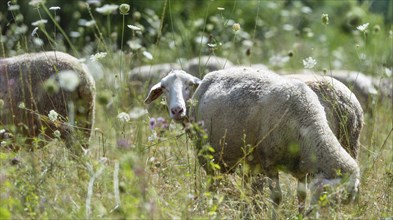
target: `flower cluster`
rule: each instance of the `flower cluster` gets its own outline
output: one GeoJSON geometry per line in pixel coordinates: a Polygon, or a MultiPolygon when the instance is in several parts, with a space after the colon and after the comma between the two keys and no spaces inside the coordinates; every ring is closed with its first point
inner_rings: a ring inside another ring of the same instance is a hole
{"type": "Polygon", "coordinates": [[[314,58],[310,57],[307,58],[303,60],[303,64],[305,69],[310,69],[314,68],[314,67],[317,63],[317,62],[314,58]]]}
{"type": "Polygon", "coordinates": [[[67,71],[63,71],[59,72],[58,76],[59,78],[59,83],[60,87],[68,91],[74,91],[77,87],[79,85],[80,81],[78,74],[74,71],[70,70],[65,70],[67,71]]]}
{"type": "Polygon", "coordinates": [[[160,117],[156,118],[158,119],[154,118],[151,118],[149,122],[149,126],[151,130],[160,129],[166,129],[170,126],[169,125],[164,118],[160,117]]]}
{"type": "Polygon", "coordinates": [[[49,119],[53,122],[57,120],[58,118],[58,114],[55,110],[51,110],[48,115],[49,119]]]}
{"type": "Polygon", "coordinates": [[[117,115],[117,119],[121,122],[126,123],[130,121],[130,119],[131,119],[129,114],[124,112],[122,112],[117,115]]]}

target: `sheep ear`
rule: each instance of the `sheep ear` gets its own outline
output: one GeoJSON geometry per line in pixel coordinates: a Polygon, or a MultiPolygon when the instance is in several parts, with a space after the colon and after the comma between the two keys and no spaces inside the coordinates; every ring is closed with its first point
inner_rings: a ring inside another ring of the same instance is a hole
{"type": "Polygon", "coordinates": [[[199,86],[201,84],[202,80],[196,77],[195,78],[194,76],[192,81],[194,85],[199,86]]]}
{"type": "Polygon", "coordinates": [[[156,84],[150,89],[150,90],[148,95],[146,99],[144,100],[145,104],[149,104],[156,99],[162,95],[163,91],[162,86],[161,88],[161,84],[160,82],[156,84]]]}

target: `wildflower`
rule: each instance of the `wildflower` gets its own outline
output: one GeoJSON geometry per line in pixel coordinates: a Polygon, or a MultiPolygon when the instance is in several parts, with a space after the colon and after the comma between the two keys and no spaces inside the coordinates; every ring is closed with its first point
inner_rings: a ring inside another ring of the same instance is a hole
{"type": "Polygon", "coordinates": [[[130,115],[124,112],[122,112],[118,114],[117,117],[120,122],[124,122],[125,123],[129,121],[130,121],[130,115]]]}
{"type": "Polygon", "coordinates": [[[21,109],[25,109],[25,105],[24,102],[22,102],[17,106],[21,109]]]}
{"type": "Polygon", "coordinates": [[[152,60],[153,60],[153,57],[151,53],[147,51],[143,51],[143,54],[147,59],[152,60]]]}
{"type": "Polygon", "coordinates": [[[131,30],[135,31],[139,31],[143,30],[139,27],[132,25],[127,25],[127,28],[128,26],[131,30]]]}
{"type": "Polygon", "coordinates": [[[326,25],[329,24],[329,19],[328,14],[322,14],[321,19],[322,19],[322,23],[326,25]]]}
{"type": "Polygon", "coordinates": [[[32,32],[31,35],[33,38],[35,34],[36,35],[39,28],[37,27],[35,27],[32,32]]]}
{"type": "Polygon", "coordinates": [[[363,24],[357,27],[358,30],[363,32],[367,30],[369,23],[364,23],[366,24],[363,24]]]}
{"type": "Polygon", "coordinates": [[[63,71],[59,72],[58,76],[59,78],[59,83],[60,87],[68,91],[74,91],[77,86],[79,85],[80,81],[78,74],[76,72],[69,70],[65,70],[67,71],[63,71]]]}
{"type": "Polygon", "coordinates": [[[133,14],[133,18],[135,21],[139,21],[142,16],[140,12],[139,11],[135,11],[133,14]]]}
{"type": "Polygon", "coordinates": [[[29,2],[29,6],[30,5],[34,7],[38,7],[40,4],[44,4],[46,2],[43,0],[32,0],[29,2]]]}
{"type": "MultiPolygon", "coordinates": [[[[385,68],[385,74],[387,77],[391,77],[392,75],[392,69],[390,68],[385,68]]],[[[1,106],[0,108],[1,110],[1,106]]]]}
{"type": "Polygon", "coordinates": [[[8,6],[8,10],[11,11],[15,11],[20,9],[20,6],[18,5],[13,5],[9,4],[8,6]]]}
{"type": "Polygon", "coordinates": [[[157,120],[157,125],[155,126],[159,126],[164,129],[165,129],[169,127],[169,125],[164,118],[160,117],[158,117],[157,120]]]}
{"type": "Polygon", "coordinates": [[[239,31],[240,29],[240,24],[238,23],[234,23],[232,26],[232,30],[235,32],[239,31]]]}
{"type": "Polygon", "coordinates": [[[301,8],[301,12],[305,13],[303,14],[308,14],[312,13],[312,9],[310,7],[306,6],[305,6],[301,8]]]}
{"type": "Polygon", "coordinates": [[[146,109],[140,107],[136,107],[132,109],[129,113],[131,119],[137,119],[144,115],[148,113],[146,109]]]}
{"type": "Polygon", "coordinates": [[[101,59],[105,57],[106,57],[107,53],[105,52],[100,52],[98,53],[97,53],[91,56],[90,59],[92,61],[96,61],[101,59]]]}
{"type": "Polygon", "coordinates": [[[48,115],[49,119],[53,122],[57,120],[58,118],[58,113],[54,110],[50,110],[49,114],[48,115]]]}
{"type": "Polygon", "coordinates": [[[61,137],[61,134],[59,130],[55,130],[53,133],[54,137],[59,138],[61,137]]]}
{"type": "Polygon", "coordinates": [[[94,20],[90,20],[92,21],[87,21],[85,24],[86,27],[91,27],[95,25],[96,23],[96,21],[94,20]]]}
{"type": "Polygon", "coordinates": [[[41,19],[39,20],[38,20],[32,23],[33,26],[38,26],[36,27],[41,26],[42,26],[48,22],[49,21],[45,19],[41,19]]]}
{"type": "Polygon", "coordinates": [[[129,140],[125,139],[120,139],[118,140],[117,141],[117,147],[121,149],[127,149],[131,148],[131,144],[129,140]]]}
{"type": "Polygon", "coordinates": [[[70,37],[75,38],[77,38],[81,36],[81,34],[79,32],[75,31],[71,31],[70,33],[70,37]]]}
{"type": "Polygon", "coordinates": [[[44,43],[42,39],[40,38],[35,37],[33,38],[33,42],[36,46],[40,47],[44,45],[44,43]]]}
{"type": "Polygon", "coordinates": [[[54,11],[62,9],[58,6],[52,6],[54,7],[50,7],[49,10],[53,10],[54,11]]]}
{"type": "Polygon", "coordinates": [[[312,69],[317,63],[317,61],[311,57],[309,57],[303,60],[303,62],[304,68],[308,69],[312,69]]]}
{"type": "Polygon", "coordinates": [[[155,118],[151,118],[149,122],[149,126],[152,131],[155,127],[156,123],[156,119],[155,118]]]}
{"type": "Polygon", "coordinates": [[[150,142],[154,142],[153,141],[158,139],[157,133],[156,132],[152,132],[154,133],[148,137],[148,141],[150,142]]]}
{"type": "Polygon", "coordinates": [[[119,8],[119,6],[114,4],[105,4],[104,6],[97,8],[96,9],[97,12],[105,15],[108,15],[115,11],[119,8]]]}
{"type": "Polygon", "coordinates": [[[121,4],[119,8],[120,12],[120,14],[125,15],[127,15],[130,9],[130,5],[128,4],[121,4]]]}

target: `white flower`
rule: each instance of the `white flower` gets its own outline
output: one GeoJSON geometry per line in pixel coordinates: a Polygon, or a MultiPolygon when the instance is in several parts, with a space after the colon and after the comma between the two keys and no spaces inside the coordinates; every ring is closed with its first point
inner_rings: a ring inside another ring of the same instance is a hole
{"type": "Polygon", "coordinates": [[[19,103],[18,107],[21,109],[25,109],[25,105],[24,102],[20,102],[22,103],[19,103]]]}
{"type": "Polygon", "coordinates": [[[32,23],[33,26],[40,26],[45,24],[49,21],[45,19],[41,19],[39,20],[38,20],[32,23]]]}
{"type": "Polygon", "coordinates": [[[127,27],[128,27],[132,30],[136,31],[140,31],[143,30],[139,27],[132,25],[127,25],[127,27]]]}
{"type": "Polygon", "coordinates": [[[5,129],[1,129],[0,131],[0,135],[1,135],[6,132],[5,129]]]}
{"type": "Polygon", "coordinates": [[[105,15],[108,15],[117,10],[119,6],[114,4],[105,4],[104,6],[97,8],[96,9],[97,12],[105,15]]]}
{"type": "Polygon", "coordinates": [[[62,9],[58,6],[52,6],[54,7],[50,7],[49,10],[53,10],[54,11],[62,9]]]}
{"type": "Polygon", "coordinates": [[[51,110],[48,115],[49,119],[53,122],[57,120],[58,118],[58,114],[55,110],[51,110]]]}
{"type": "Polygon", "coordinates": [[[46,2],[42,0],[31,0],[29,3],[29,5],[34,6],[32,7],[37,7],[38,6],[42,3],[43,4],[46,2]]]}
{"type": "Polygon", "coordinates": [[[20,6],[18,5],[13,5],[9,4],[8,6],[8,10],[11,11],[15,11],[20,9],[20,6]]]}
{"type": "Polygon", "coordinates": [[[303,62],[304,68],[308,69],[312,69],[317,63],[317,61],[311,57],[309,57],[303,60],[303,62]]]}
{"type": "Polygon", "coordinates": [[[89,27],[91,27],[95,25],[96,23],[96,21],[94,20],[89,20],[91,21],[86,21],[84,24],[84,26],[89,27]]]}
{"type": "Polygon", "coordinates": [[[53,134],[56,138],[60,138],[61,136],[61,134],[59,130],[55,130],[53,133],[53,134]]]}
{"type": "Polygon", "coordinates": [[[70,33],[70,37],[75,38],[77,38],[81,36],[81,34],[79,32],[75,31],[71,31],[70,33]]]}
{"type": "Polygon", "coordinates": [[[33,38],[33,42],[36,46],[40,47],[44,45],[44,43],[42,39],[35,37],[33,38]]]}
{"type": "Polygon", "coordinates": [[[240,24],[238,23],[234,23],[232,26],[232,30],[235,32],[239,31],[241,28],[240,24]]]}
{"type": "Polygon", "coordinates": [[[132,109],[129,114],[132,119],[137,119],[144,115],[148,113],[146,109],[140,107],[136,107],[132,109]]]}
{"type": "Polygon", "coordinates": [[[98,53],[97,53],[91,56],[90,59],[92,61],[96,61],[101,59],[105,57],[106,57],[107,53],[105,52],[100,52],[98,53]]]}
{"type": "Polygon", "coordinates": [[[367,30],[369,23],[364,23],[366,24],[363,24],[357,27],[357,28],[359,31],[363,31],[363,33],[366,29],[367,30]]]}
{"type": "Polygon", "coordinates": [[[385,69],[385,74],[386,76],[391,77],[392,75],[392,69],[386,68],[385,69]]]}
{"type": "Polygon", "coordinates": [[[122,112],[117,115],[118,120],[122,122],[126,122],[130,121],[130,115],[124,112],[122,112]]]}
{"type": "Polygon", "coordinates": [[[62,71],[58,73],[59,83],[60,87],[68,91],[74,91],[77,86],[79,85],[80,81],[79,77],[77,73],[71,70],[65,70],[67,71],[62,71]]]}
{"type": "Polygon", "coordinates": [[[153,60],[153,57],[151,53],[147,51],[143,51],[143,54],[147,59],[152,60],[153,60]]]}

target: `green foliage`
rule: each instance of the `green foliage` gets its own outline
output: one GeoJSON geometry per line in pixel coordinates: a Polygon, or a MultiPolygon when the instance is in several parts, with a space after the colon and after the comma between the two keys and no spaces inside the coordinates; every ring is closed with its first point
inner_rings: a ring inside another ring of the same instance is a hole
{"type": "MultiPolygon", "coordinates": [[[[231,175],[208,176],[199,163],[204,161],[209,170],[216,174],[222,167],[213,158],[214,150],[207,142],[207,135],[199,124],[191,124],[186,129],[169,121],[165,107],[158,102],[146,113],[143,101],[148,89],[148,84],[139,87],[129,82],[127,72],[139,65],[172,62],[183,64],[183,60],[202,55],[217,55],[225,57],[237,64],[263,63],[274,69],[303,69],[302,60],[312,56],[317,62],[314,70],[351,69],[381,78],[391,77],[393,59],[391,22],[386,18],[368,11],[368,2],[361,4],[355,1],[186,1],[159,0],[155,1],[131,1],[129,12],[126,6],[107,14],[96,11],[106,3],[120,6],[124,1],[105,1],[99,6],[81,1],[49,0],[37,7],[30,5],[29,1],[11,0],[8,7],[0,7],[0,56],[5,57],[28,52],[48,50],[66,51],[86,61],[93,70],[97,88],[96,122],[90,147],[77,155],[72,149],[81,146],[65,146],[59,139],[38,137],[32,140],[33,146],[26,144],[27,137],[16,131],[25,125],[7,126],[13,137],[0,135],[0,219],[84,219],[93,218],[128,219],[222,219],[265,219],[270,217],[270,211],[273,207],[266,188],[262,193],[254,193],[246,182],[248,167],[244,164],[231,175]],[[149,129],[150,119],[162,116],[168,125],[149,129]],[[133,113],[129,121],[120,121],[117,117],[120,112],[133,113]],[[47,23],[35,27],[32,23],[45,18],[47,23]],[[360,31],[356,27],[369,22],[368,30],[360,31]],[[60,6],[60,10],[50,10],[54,6],[60,6]]],[[[321,218],[346,219],[388,218],[393,216],[393,194],[392,103],[382,99],[373,105],[373,116],[366,114],[366,123],[362,133],[359,163],[362,171],[360,200],[358,204],[347,206],[334,203],[331,196],[341,191],[333,189],[320,197],[321,218]]],[[[297,214],[296,181],[288,175],[280,174],[284,198],[278,214],[281,218],[304,219],[297,214]]],[[[300,151],[298,145],[290,145],[288,152],[295,155],[300,151]]],[[[245,145],[243,149],[245,156],[252,152],[253,146],[245,145]]],[[[48,91],[57,90],[49,80],[44,86],[48,91]]],[[[4,102],[0,102],[0,117],[2,113],[4,102]]]]}

